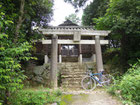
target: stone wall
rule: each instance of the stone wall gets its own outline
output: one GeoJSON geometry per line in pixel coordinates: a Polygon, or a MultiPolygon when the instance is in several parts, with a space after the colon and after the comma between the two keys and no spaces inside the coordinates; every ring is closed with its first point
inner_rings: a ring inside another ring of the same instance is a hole
{"type": "MultiPolygon", "coordinates": [[[[68,62],[66,63],[58,63],[58,86],[63,88],[76,89],[81,89],[81,82],[82,78],[86,75],[87,68],[86,66],[87,64],[88,68],[93,68],[95,71],[96,67],[95,69],[95,63],[90,63],[92,62],[86,63],[81,64],[77,62],[68,62]]],[[[49,87],[50,81],[50,64],[45,64],[41,66],[37,66],[34,64],[29,64],[29,67],[26,68],[26,74],[28,78],[26,79],[30,82],[31,86],[36,86],[43,85],[49,87]]]]}
{"type": "Polygon", "coordinates": [[[27,76],[27,81],[31,82],[30,83],[30,85],[35,86],[33,85],[37,86],[41,84],[41,85],[48,86],[50,82],[49,83],[50,71],[50,65],[49,64],[45,64],[41,66],[37,66],[33,64],[30,64],[29,67],[26,68],[26,72],[25,72],[27,76]]]}

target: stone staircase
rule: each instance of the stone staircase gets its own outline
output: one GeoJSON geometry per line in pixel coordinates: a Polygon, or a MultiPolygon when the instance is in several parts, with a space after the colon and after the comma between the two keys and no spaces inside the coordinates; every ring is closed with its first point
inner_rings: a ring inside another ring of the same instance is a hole
{"type": "Polygon", "coordinates": [[[78,57],[72,56],[74,57],[70,56],[68,57],[62,57],[62,59],[63,61],[61,62],[78,62],[78,57]]]}
{"type": "Polygon", "coordinates": [[[86,69],[84,64],[76,63],[76,62],[74,63],[69,62],[65,63],[62,63],[58,65],[61,66],[61,71],[60,69],[61,77],[61,86],[62,88],[75,89],[81,89],[81,81],[83,77],[83,75],[84,77],[86,73],[86,69]]]}

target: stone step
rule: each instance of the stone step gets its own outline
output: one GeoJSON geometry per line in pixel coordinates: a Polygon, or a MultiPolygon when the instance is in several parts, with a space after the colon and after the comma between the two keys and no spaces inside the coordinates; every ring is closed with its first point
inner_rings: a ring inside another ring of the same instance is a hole
{"type": "Polygon", "coordinates": [[[81,78],[77,77],[72,77],[74,78],[64,78],[60,79],[63,81],[61,82],[66,81],[78,81],[82,79],[82,76],[81,78]]]}
{"type": "Polygon", "coordinates": [[[62,71],[61,74],[63,74],[68,73],[66,74],[71,73],[73,73],[71,74],[76,73],[86,73],[86,71],[78,71],[74,70],[72,71],[62,71]]]}
{"type": "Polygon", "coordinates": [[[85,67],[82,63],[82,65],[79,63],[61,63],[63,64],[59,64],[58,66],[71,67],[85,67]]]}
{"type": "Polygon", "coordinates": [[[69,72],[64,71],[66,72],[61,72],[61,74],[76,74],[77,73],[78,74],[82,74],[87,72],[79,71],[67,71],[69,72]]]}
{"type": "Polygon", "coordinates": [[[80,85],[75,86],[77,85],[63,85],[63,87],[71,89],[82,89],[82,86],[80,85]]]}
{"type": "Polygon", "coordinates": [[[77,75],[79,76],[75,75],[61,75],[61,78],[76,78],[74,79],[78,78],[82,78],[86,75],[77,75]]]}
{"type": "Polygon", "coordinates": [[[86,73],[84,71],[83,73],[79,72],[70,72],[72,73],[64,72],[66,73],[61,73],[61,75],[78,75],[76,76],[81,75],[86,75],[86,73]]]}
{"type": "Polygon", "coordinates": [[[74,72],[70,71],[72,72],[61,72],[62,76],[63,75],[75,74],[79,75],[82,74],[86,74],[86,72],[80,72],[82,71],[78,72],[80,71],[72,71],[74,72]]]}
{"type": "Polygon", "coordinates": [[[85,72],[87,71],[82,69],[78,69],[68,68],[70,69],[64,69],[60,71],[62,72],[85,72]]]}
{"type": "Polygon", "coordinates": [[[85,72],[74,71],[72,72],[61,72],[61,75],[85,75],[87,73],[85,72]]]}
{"type": "Polygon", "coordinates": [[[80,80],[78,81],[73,82],[69,81],[63,81],[62,84],[81,84],[81,81],[80,80]]]}
{"type": "Polygon", "coordinates": [[[86,68],[85,64],[80,65],[82,64],[78,63],[75,63],[69,62],[67,63],[63,63],[59,64],[59,68],[61,65],[60,73],[61,71],[61,79],[62,83],[61,86],[66,88],[73,89],[82,89],[81,84],[82,77],[83,78],[86,74],[86,68]]]}
{"type": "Polygon", "coordinates": [[[61,71],[86,71],[86,69],[82,69],[84,68],[80,69],[75,67],[76,68],[72,67],[68,67],[70,68],[62,68],[61,71]]]}
{"type": "Polygon", "coordinates": [[[81,82],[82,79],[78,79],[76,80],[70,79],[72,80],[63,80],[62,83],[77,83],[81,82]]]}
{"type": "Polygon", "coordinates": [[[88,71],[85,69],[74,68],[70,67],[72,68],[64,68],[60,71],[62,72],[65,71],[69,71],[67,72],[72,71],[88,71]]]}
{"type": "Polygon", "coordinates": [[[85,72],[63,72],[65,73],[61,73],[61,75],[85,75],[87,73],[85,72]]]}
{"type": "Polygon", "coordinates": [[[61,83],[77,83],[81,82],[82,79],[78,79],[80,80],[65,80],[61,83]]]}
{"type": "Polygon", "coordinates": [[[82,79],[83,78],[75,77],[73,78],[64,78],[60,79],[63,81],[61,82],[66,81],[77,81],[82,79]]]}
{"type": "Polygon", "coordinates": [[[83,86],[80,85],[71,84],[73,85],[71,85],[63,84],[62,86],[74,88],[77,87],[79,88],[83,86]]]}
{"type": "Polygon", "coordinates": [[[74,82],[64,82],[61,84],[70,85],[81,85],[81,81],[78,82],[78,81],[74,82]]]}

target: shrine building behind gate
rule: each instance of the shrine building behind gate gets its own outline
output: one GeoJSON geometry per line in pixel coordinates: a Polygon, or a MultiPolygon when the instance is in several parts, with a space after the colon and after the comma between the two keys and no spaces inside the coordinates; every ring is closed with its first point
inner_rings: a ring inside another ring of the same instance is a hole
{"type": "Polygon", "coordinates": [[[45,52],[44,59],[44,63],[51,63],[51,77],[52,85],[53,87],[57,87],[57,75],[56,77],[57,71],[57,63],[68,62],[79,62],[79,63],[91,61],[96,62],[98,72],[103,70],[103,63],[102,58],[101,45],[103,45],[108,44],[108,40],[104,40],[104,36],[105,38],[110,32],[111,31],[96,30],[92,29],[94,28],[90,26],[78,26],[78,25],[73,23],[69,20],[68,20],[58,26],[55,26],[57,27],[52,26],[45,28],[40,28],[39,31],[46,37],[41,42],[37,49],[40,50],[44,49],[42,50],[45,52]],[[42,48],[40,47],[41,45],[42,47],[42,48]]]}

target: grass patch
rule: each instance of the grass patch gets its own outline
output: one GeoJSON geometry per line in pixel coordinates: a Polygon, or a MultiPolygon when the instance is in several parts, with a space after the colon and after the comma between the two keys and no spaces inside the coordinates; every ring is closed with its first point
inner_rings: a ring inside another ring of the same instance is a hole
{"type": "Polygon", "coordinates": [[[53,103],[58,103],[58,105],[61,100],[61,98],[62,92],[60,90],[56,90],[54,91],[49,89],[45,89],[41,88],[42,89],[29,88],[31,89],[26,89],[20,90],[15,93],[11,94],[11,98],[10,96],[9,101],[10,105],[45,105],[53,103]]]}

